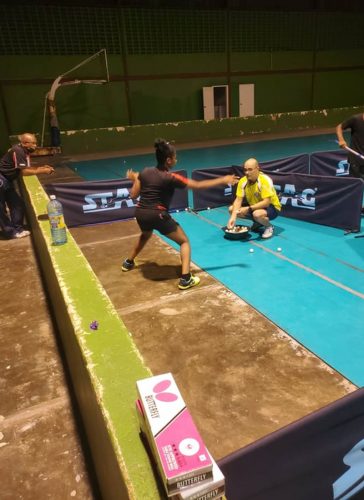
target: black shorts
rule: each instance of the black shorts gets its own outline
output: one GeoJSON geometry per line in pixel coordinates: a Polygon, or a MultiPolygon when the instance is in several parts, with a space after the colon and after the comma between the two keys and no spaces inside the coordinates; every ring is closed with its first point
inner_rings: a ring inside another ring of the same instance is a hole
{"type": "MultiPolygon", "coordinates": [[[[263,210],[266,210],[268,219],[271,220],[273,220],[279,215],[280,211],[275,208],[272,204],[263,210]]],[[[251,213],[250,212],[247,216],[241,217],[243,218],[247,218],[253,220],[253,217],[251,213]]],[[[248,204],[244,204],[243,206],[249,206],[248,204]]]]}
{"type": "Polygon", "coordinates": [[[267,218],[268,216],[269,220],[273,220],[278,216],[280,212],[272,205],[270,205],[265,209],[267,213],[267,218]]]}
{"type": "Polygon", "coordinates": [[[135,216],[141,231],[151,231],[156,230],[160,232],[161,234],[166,235],[176,230],[179,224],[172,218],[168,212],[156,209],[152,209],[136,208],[135,216]]]}

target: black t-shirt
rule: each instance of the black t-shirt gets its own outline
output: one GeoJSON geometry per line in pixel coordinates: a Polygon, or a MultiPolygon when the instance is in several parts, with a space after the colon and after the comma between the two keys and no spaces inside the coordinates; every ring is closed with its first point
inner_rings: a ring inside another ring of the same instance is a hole
{"type": "Polygon", "coordinates": [[[187,179],[179,174],[172,173],[166,170],[161,170],[156,167],[146,167],[139,175],[141,186],[140,199],[138,205],[141,208],[168,210],[175,188],[185,188],[187,184],[187,179]]]}
{"type": "Polygon", "coordinates": [[[30,159],[29,155],[25,149],[20,145],[15,145],[7,151],[0,161],[0,174],[4,175],[8,180],[13,180],[17,178],[20,173],[20,169],[25,168],[30,166],[30,159]]]}
{"type": "MultiPolygon", "coordinates": [[[[362,113],[360,114],[354,115],[342,123],[342,129],[351,129],[351,136],[350,147],[361,154],[364,154],[364,118],[362,113]]],[[[355,160],[356,163],[364,164],[364,160],[362,160],[358,157],[349,153],[349,161],[355,160]]]]}

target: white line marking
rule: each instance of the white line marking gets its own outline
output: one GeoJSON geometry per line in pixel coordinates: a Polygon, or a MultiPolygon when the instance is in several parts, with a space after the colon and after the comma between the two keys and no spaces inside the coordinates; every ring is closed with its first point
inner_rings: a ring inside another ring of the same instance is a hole
{"type": "Polygon", "coordinates": [[[364,294],[353,289],[337,281],[332,279],[325,275],[307,266],[285,256],[280,253],[274,251],[258,243],[250,241],[250,244],[254,245],[265,251],[274,255],[279,258],[288,262],[326,281],[362,299],[364,299],[364,294]]]}
{"type": "MultiPolygon", "coordinates": [[[[337,281],[332,279],[325,275],[307,266],[287,257],[281,253],[276,252],[260,244],[253,241],[249,241],[249,244],[253,245],[265,251],[274,255],[279,258],[288,262],[295,266],[300,268],[342,289],[349,293],[358,297],[364,300],[364,294],[353,289],[337,281]]],[[[217,227],[221,228],[222,226],[202,216],[195,212],[189,212],[198,217],[202,220],[207,222],[217,227]]]]}
{"type": "Polygon", "coordinates": [[[87,242],[83,243],[77,242],[78,246],[81,248],[94,245],[107,243],[118,242],[122,240],[131,238],[136,237],[140,235],[140,233],[133,233],[135,234],[131,234],[110,239],[104,240],[96,240],[91,242],[87,242]]]}
{"type": "MultiPolygon", "coordinates": [[[[168,303],[181,300],[181,295],[185,292],[178,290],[174,294],[174,292],[170,295],[165,295],[154,300],[151,300],[142,304],[143,311],[161,305],[161,301],[164,305],[168,303]]],[[[219,281],[217,283],[213,283],[209,285],[194,287],[193,290],[188,290],[188,293],[201,293],[205,294],[209,291],[220,288],[225,286],[219,281]]],[[[141,307],[140,303],[126,307],[117,308],[117,311],[121,318],[128,314],[134,313],[140,311],[141,307]]]]}

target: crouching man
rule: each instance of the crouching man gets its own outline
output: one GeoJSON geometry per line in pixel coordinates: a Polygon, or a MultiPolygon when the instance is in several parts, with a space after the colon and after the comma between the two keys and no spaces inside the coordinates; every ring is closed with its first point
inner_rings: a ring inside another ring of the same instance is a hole
{"type": "Polygon", "coordinates": [[[253,224],[250,230],[259,232],[263,228],[262,238],[267,239],[273,236],[274,228],[271,223],[278,215],[281,209],[281,205],[271,178],[260,171],[258,161],[254,158],[250,158],[244,164],[244,170],[245,176],[241,178],[237,186],[236,198],[233,204],[228,208],[231,215],[227,225],[229,229],[233,228],[236,222],[236,218],[249,218],[253,220],[253,224]]]}

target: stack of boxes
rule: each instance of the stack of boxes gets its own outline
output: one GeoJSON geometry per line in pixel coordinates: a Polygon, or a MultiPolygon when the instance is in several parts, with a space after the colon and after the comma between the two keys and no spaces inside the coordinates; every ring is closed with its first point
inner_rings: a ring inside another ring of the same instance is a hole
{"type": "Polygon", "coordinates": [[[196,500],[219,499],[224,495],[225,483],[223,475],[206,448],[180,393],[171,373],[168,373],[137,381],[138,398],[136,404],[141,430],[147,440],[156,462],[167,496],[175,500],[196,500]]]}

